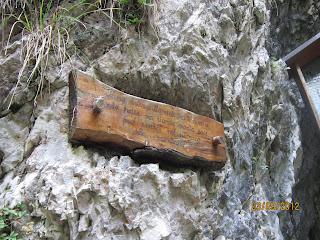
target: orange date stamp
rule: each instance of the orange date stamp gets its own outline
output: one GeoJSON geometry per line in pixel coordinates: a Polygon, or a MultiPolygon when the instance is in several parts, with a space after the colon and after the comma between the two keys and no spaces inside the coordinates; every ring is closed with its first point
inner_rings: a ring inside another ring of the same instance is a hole
{"type": "Polygon", "coordinates": [[[258,201],[257,202],[253,201],[251,205],[251,211],[298,211],[300,210],[300,206],[298,202],[291,202],[283,201],[285,202],[280,202],[258,201]]]}

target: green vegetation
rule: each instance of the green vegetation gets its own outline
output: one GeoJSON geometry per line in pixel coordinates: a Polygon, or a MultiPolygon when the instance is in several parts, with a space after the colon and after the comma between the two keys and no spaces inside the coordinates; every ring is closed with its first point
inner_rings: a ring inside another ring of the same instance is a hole
{"type": "Polygon", "coordinates": [[[24,85],[27,89],[32,82],[37,86],[35,101],[39,93],[41,95],[45,82],[44,73],[52,58],[61,65],[75,53],[69,51],[75,48],[70,38],[75,29],[80,26],[86,28],[83,18],[88,15],[94,13],[99,13],[108,18],[111,23],[115,23],[120,28],[124,28],[128,25],[133,25],[139,28],[145,24],[150,16],[156,11],[156,0],[76,0],[71,3],[67,1],[41,0],[19,0],[15,1],[9,0],[0,0],[0,6],[2,18],[2,24],[7,24],[11,19],[15,22],[9,26],[3,26],[10,28],[10,33],[7,42],[7,47],[12,37],[13,33],[17,28],[21,29],[21,33],[23,62],[16,84],[10,98],[8,109],[10,108],[17,89],[21,85],[22,77],[28,69],[28,77],[24,85]]]}
{"type": "Polygon", "coordinates": [[[280,71],[281,67],[279,64],[279,60],[273,57],[272,57],[270,61],[271,71],[273,75],[274,75],[278,72],[280,71]]]}
{"type": "Polygon", "coordinates": [[[27,215],[26,206],[23,203],[19,204],[14,208],[4,208],[0,209],[0,240],[15,240],[20,239],[18,233],[14,231],[14,225],[19,223],[22,218],[27,215]]]}
{"type": "Polygon", "coordinates": [[[125,25],[128,24],[133,25],[137,25],[139,26],[147,21],[150,14],[154,14],[156,12],[156,8],[157,4],[155,0],[119,0],[118,3],[119,6],[116,6],[120,9],[119,14],[119,18],[121,22],[125,25]]]}

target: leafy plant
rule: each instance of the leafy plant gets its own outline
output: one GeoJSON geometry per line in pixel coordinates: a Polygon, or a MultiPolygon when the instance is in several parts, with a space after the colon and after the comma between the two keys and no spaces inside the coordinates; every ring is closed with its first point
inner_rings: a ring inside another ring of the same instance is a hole
{"type": "Polygon", "coordinates": [[[18,238],[18,234],[15,232],[13,230],[10,234],[10,235],[5,234],[1,234],[0,236],[0,240],[17,240],[21,238],[18,238]]]}
{"type": "Polygon", "coordinates": [[[147,22],[148,18],[156,13],[158,4],[157,0],[113,0],[113,5],[119,9],[119,15],[120,22],[124,24],[125,25],[129,24],[130,25],[136,25],[140,26],[141,23],[143,23],[147,22]]]}
{"type": "Polygon", "coordinates": [[[137,25],[143,22],[143,19],[138,16],[136,16],[133,14],[129,14],[127,17],[127,22],[132,25],[137,25]]]}
{"type": "Polygon", "coordinates": [[[17,206],[13,208],[9,208],[5,207],[0,209],[0,240],[15,240],[20,239],[18,233],[17,233],[13,230],[14,228],[14,222],[18,222],[24,217],[27,215],[26,206],[22,203],[17,205],[17,206]]]}

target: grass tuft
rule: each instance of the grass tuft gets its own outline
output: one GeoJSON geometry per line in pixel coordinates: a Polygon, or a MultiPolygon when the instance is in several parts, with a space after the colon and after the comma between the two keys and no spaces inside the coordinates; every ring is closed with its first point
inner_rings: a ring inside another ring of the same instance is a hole
{"type": "Polygon", "coordinates": [[[44,73],[48,66],[49,57],[53,56],[60,65],[71,57],[67,50],[73,44],[70,40],[70,35],[77,25],[81,25],[86,29],[86,25],[82,22],[83,17],[94,12],[98,12],[109,18],[111,24],[116,24],[119,28],[123,28],[129,25],[134,25],[139,28],[147,23],[149,18],[157,13],[157,0],[98,0],[94,1],[86,0],[77,0],[72,3],[62,1],[46,0],[16,0],[0,0],[1,15],[3,20],[8,19],[13,20],[7,42],[7,49],[14,32],[15,28],[22,28],[21,35],[23,63],[15,86],[11,92],[8,108],[12,105],[18,87],[22,85],[22,78],[31,67],[25,85],[27,89],[32,81],[36,81],[37,89],[35,97],[35,104],[38,95],[42,93],[45,83],[44,73]]]}

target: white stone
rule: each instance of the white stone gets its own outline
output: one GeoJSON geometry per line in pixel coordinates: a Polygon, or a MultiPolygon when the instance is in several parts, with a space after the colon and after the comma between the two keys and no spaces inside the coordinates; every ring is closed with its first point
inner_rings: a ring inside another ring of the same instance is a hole
{"type": "Polygon", "coordinates": [[[223,235],[219,235],[219,236],[214,239],[216,240],[226,240],[226,239],[223,235]]]}

